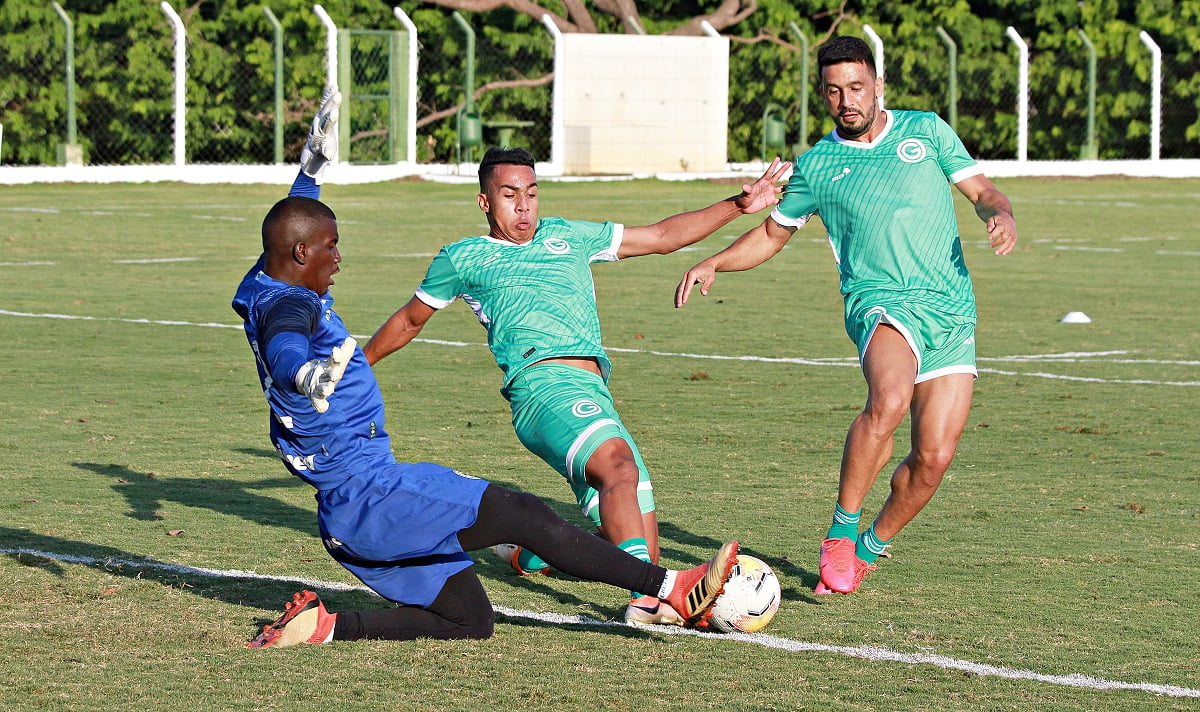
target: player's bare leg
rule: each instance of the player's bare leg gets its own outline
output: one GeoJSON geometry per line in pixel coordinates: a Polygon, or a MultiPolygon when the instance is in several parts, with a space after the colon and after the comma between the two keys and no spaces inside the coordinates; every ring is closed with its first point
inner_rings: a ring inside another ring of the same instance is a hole
{"type": "Polygon", "coordinates": [[[863,410],[852,423],[845,442],[839,482],[838,513],[851,515],[853,523],[843,536],[833,530],[822,543],[819,570],[821,580],[817,593],[833,592],[848,593],[857,588],[858,574],[854,553],[858,517],[866,497],[881,471],[893,454],[894,434],[906,415],[913,397],[917,360],[907,342],[896,328],[881,323],[876,329],[866,350],[863,362],[863,373],[868,385],[868,398],[863,410]]]}
{"type": "Polygon", "coordinates": [[[893,454],[895,432],[907,414],[913,398],[917,361],[910,347],[899,332],[889,325],[881,324],[873,335],[864,357],[863,370],[868,386],[867,404],[851,425],[845,443],[840,475],[838,502],[848,511],[858,511],[879,474],[893,454]]]}
{"type": "MultiPolygon", "coordinates": [[[[638,500],[639,471],[631,449],[623,439],[611,438],[599,446],[588,460],[585,472],[586,482],[598,492],[600,518],[605,538],[617,545],[630,539],[639,538],[649,542],[638,500]]],[[[653,536],[657,544],[657,530],[653,536]]]]}
{"type": "MultiPolygon", "coordinates": [[[[644,537],[647,544],[647,548],[651,563],[658,564],[661,551],[658,538],[658,529],[657,514],[655,510],[641,514],[643,526],[644,537]]],[[[617,541],[610,536],[602,524],[599,528],[600,535],[611,542],[617,541]]]]}
{"type": "MultiPolygon", "coordinates": [[[[588,484],[598,492],[598,504],[602,535],[610,542],[651,563],[657,563],[659,555],[657,516],[654,512],[642,513],[638,499],[639,471],[634,455],[627,442],[620,438],[613,438],[600,445],[588,460],[586,474],[588,484]]],[[[681,618],[670,606],[649,595],[634,595],[626,612],[626,622],[638,624],[679,624],[681,618]]]]}
{"type": "Polygon", "coordinates": [[[912,401],[912,449],[892,474],[891,492],[874,523],[875,532],[882,540],[890,540],[923,509],[933,497],[952,461],[969,415],[973,393],[974,376],[970,374],[952,374],[917,384],[912,401]]]}

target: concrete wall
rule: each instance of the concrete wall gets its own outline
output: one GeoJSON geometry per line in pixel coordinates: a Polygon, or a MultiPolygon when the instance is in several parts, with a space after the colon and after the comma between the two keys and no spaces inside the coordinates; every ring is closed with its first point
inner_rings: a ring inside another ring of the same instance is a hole
{"type": "Polygon", "coordinates": [[[564,133],[563,172],[579,175],[673,171],[714,171],[726,169],[728,106],[728,40],[724,38],[659,36],[566,34],[561,37],[562,60],[555,75],[556,95],[564,98],[558,108],[564,133]]]}

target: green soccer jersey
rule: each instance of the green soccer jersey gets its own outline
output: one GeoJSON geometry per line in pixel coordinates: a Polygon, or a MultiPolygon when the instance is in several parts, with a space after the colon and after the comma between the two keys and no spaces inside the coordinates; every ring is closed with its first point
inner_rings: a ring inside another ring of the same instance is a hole
{"type": "Polygon", "coordinates": [[[833,131],[796,159],[793,174],[771,218],[782,225],[802,226],[810,214],[819,214],[826,228],[840,274],[840,288],[849,308],[857,300],[902,296],[946,313],[974,317],[975,307],[970,278],[964,261],[949,183],[956,183],[982,172],[951,128],[934,113],[907,111],[886,111],[888,121],[882,134],[872,143],[843,140],[833,131]]]}
{"type": "Polygon", "coordinates": [[[540,218],[533,239],[521,245],[487,236],[467,237],[442,248],[429,267],[415,297],[434,309],[443,308],[462,296],[487,331],[489,346],[504,375],[505,387],[524,366],[552,357],[595,357],[606,380],[612,366],[601,345],[601,333],[590,263],[617,260],[624,226],[610,222],[598,223],[555,218],[540,218]]]}

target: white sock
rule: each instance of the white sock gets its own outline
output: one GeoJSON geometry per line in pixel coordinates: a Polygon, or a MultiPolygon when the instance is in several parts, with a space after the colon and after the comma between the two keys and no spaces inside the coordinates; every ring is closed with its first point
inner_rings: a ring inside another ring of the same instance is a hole
{"type": "Polygon", "coordinates": [[[657,597],[661,599],[665,599],[674,587],[678,572],[673,570],[667,570],[663,583],[658,592],[657,597]]]}

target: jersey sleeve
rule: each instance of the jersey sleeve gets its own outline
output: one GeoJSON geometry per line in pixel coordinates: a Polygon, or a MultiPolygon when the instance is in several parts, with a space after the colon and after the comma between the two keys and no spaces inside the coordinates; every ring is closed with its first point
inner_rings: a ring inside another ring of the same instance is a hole
{"type": "Polygon", "coordinates": [[[266,366],[273,380],[278,383],[290,383],[301,366],[309,359],[310,341],[316,332],[322,308],[319,298],[309,290],[289,289],[279,293],[278,297],[263,305],[258,319],[259,335],[259,349],[265,360],[266,366]]]}
{"type": "Polygon", "coordinates": [[[465,292],[465,286],[451,258],[447,248],[443,247],[431,263],[422,282],[416,291],[415,296],[421,301],[430,307],[439,310],[446,307],[465,292]]]}
{"type": "Polygon", "coordinates": [[[618,261],[618,252],[623,236],[624,225],[619,223],[607,222],[602,223],[571,220],[569,224],[573,235],[580,241],[585,253],[589,255],[589,262],[618,261]]]}
{"type": "Polygon", "coordinates": [[[265,307],[259,322],[259,327],[263,347],[267,345],[281,332],[297,333],[307,338],[315,334],[322,307],[319,297],[307,290],[289,290],[265,307]]]}
{"type": "Polygon", "coordinates": [[[950,183],[957,183],[968,178],[983,173],[982,169],[967,150],[961,140],[951,127],[939,116],[931,114],[933,123],[932,136],[937,152],[939,166],[950,183]]]}
{"type": "Polygon", "coordinates": [[[817,212],[817,205],[816,198],[801,170],[797,166],[785,187],[780,202],[773,210],[770,216],[778,225],[800,228],[817,212]]]}
{"type": "Polygon", "coordinates": [[[317,184],[314,178],[309,176],[301,169],[294,181],[292,187],[288,193],[289,197],[295,196],[319,199],[321,191],[321,186],[317,184]]]}

